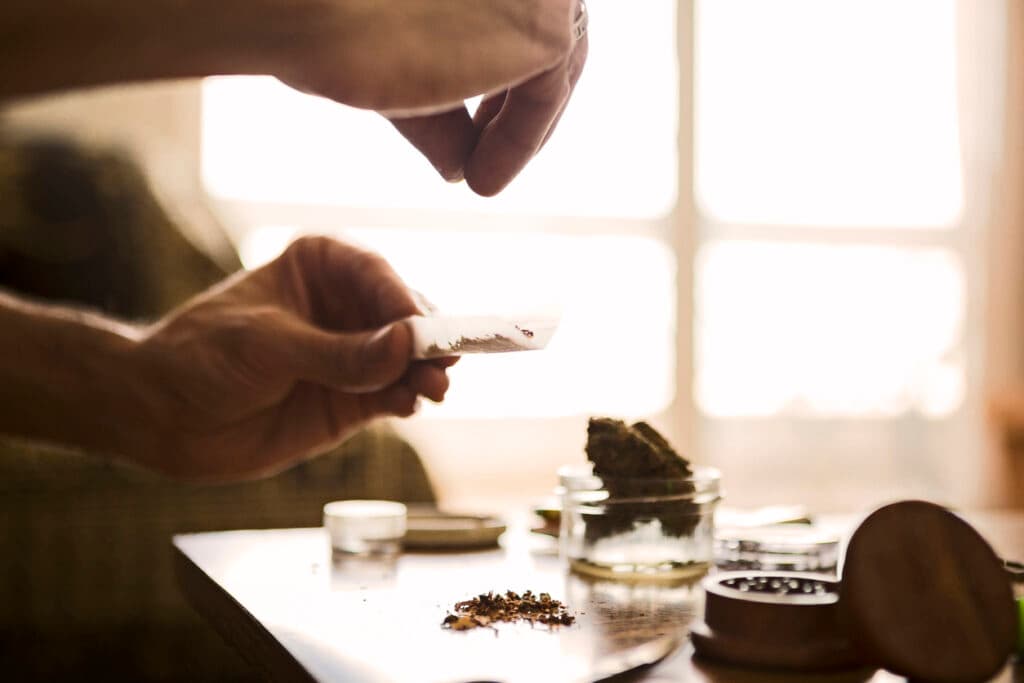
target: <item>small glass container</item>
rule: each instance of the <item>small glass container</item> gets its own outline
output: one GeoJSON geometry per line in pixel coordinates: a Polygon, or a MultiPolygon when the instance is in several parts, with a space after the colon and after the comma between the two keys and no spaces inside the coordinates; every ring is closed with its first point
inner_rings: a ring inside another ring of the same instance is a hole
{"type": "Polygon", "coordinates": [[[330,537],[332,548],[336,554],[359,556],[394,556],[400,552],[407,522],[407,509],[404,504],[391,501],[371,500],[345,500],[326,503],[323,509],[323,524],[330,537]]]}
{"type": "Polygon", "coordinates": [[[720,499],[718,470],[699,466],[688,479],[666,479],[604,478],[594,475],[589,465],[560,468],[559,472],[562,509],[560,524],[560,553],[573,572],[604,579],[685,581],[698,579],[706,573],[713,561],[714,510],[720,499]]]}

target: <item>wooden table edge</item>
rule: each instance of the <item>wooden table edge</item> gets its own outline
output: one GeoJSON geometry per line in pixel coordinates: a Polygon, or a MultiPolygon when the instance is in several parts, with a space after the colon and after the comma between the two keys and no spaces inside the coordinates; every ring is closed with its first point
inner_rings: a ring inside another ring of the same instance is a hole
{"type": "Polygon", "coordinates": [[[190,606],[214,628],[227,644],[235,650],[243,659],[264,672],[274,681],[293,681],[297,683],[317,683],[315,679],[302,665],[244,606],[235,599],[193,561],[186,551],[179,546],[178,541],[185,535],[174,535],[172,539],[174,572],[179,587],[190,606]]]}

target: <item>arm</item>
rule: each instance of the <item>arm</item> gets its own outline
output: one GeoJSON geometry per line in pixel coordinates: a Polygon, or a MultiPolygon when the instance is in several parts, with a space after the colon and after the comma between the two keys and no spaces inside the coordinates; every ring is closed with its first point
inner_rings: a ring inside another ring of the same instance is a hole
{"type": "Polygon", "coordinates": [[[32,305],[0,294],[0,433],[59,442],[131,461],[182,479],[225,480],[267,475],[334,446],[376,417],[412,415],[420,395],[440,402],[448,387],[447,362],[411,362],[411,335],[406,325],[396,322],[419,311],[411,294],[387,263],[375,255],[323,237],[298,240],[279,258],[256,271],[239,273],[191,300],[150,327],[129,327],[97,316],[32,305]]]}
{"type": "Polygon", "coordinates": [[[0,293],[0,432],[72,445],[106,453],[119,453],[132,450],[124,424],[141,420],[148,409],[144,390],[132,365],[132,352],[137,346],[142,331],[100,317],[70,310],[33,305],[0,293]]]}
{"type": "Polygon", "coordinates": [[[446,110],[461,104],[464,99],[522,81],[561,60],[571,46],[571,0],[432,0],[170,0],[7,0],[0,4],[0,99],[67,88],[141,80],[241,74],[271,74],[351,106],[404,115],[446,110]]]}
{"type": "Polygon", "coordinates": [[[282,0],[219,0],[210,3],[197,0],[6,0],[0,4],[0,100],[58,90],[133,81],[229,74],[273,73],[281,58],[280,47],[287,39],[286,31],[295,30],[294,41],[301,38],[299,23],[303,1],[289,3],[282,0]]]}
{"type": "Polygon", "coordinates": [[[561,115],[586,60],[587,38],[574,38],[574,25],[583,15],[580,0],[3,0],[0,4],[0,100],[63,89],[140,80],[243,74],[269,74],[301,89],[357,107],[376,110],[387,116],[448,181],[466,179],[471,188],[484,196],[498,193],[540,149],[561,115]],[[487,95],[486,103],[472,118],[462,102],[476,95],[487,95]]]}

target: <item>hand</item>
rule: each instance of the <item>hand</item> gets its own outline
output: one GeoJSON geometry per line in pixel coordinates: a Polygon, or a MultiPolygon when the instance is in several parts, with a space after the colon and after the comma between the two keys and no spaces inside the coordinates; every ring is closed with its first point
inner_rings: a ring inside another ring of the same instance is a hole
{"type": "Polygon", "coordinates": [[[317,26],[310,41],[289,54],[292,58],[278,75],[286,82],[344,103],[381,112],[417,147],[447,181],[465,180],[474,191],[487,197],[501,191],[542,147],[556,125],[582,72],[588,49],[586,34],[576,41],[572,29],[580,8],[579,0],[455,0],[367,2],[336,0],[318,5],[323,13],[312,13],[317,26]],[[472,118],[462,102],[476,95],[486,96],[472,118]]]}
{"type": "Polygon", "coordinates": [[[150,418],[141,420],[133,451],[145,465],[182,478],[221,479],[266,475],[340,442],[374,417],[386,415],[407,416],[414,412],[418,395],[441,401],[449,385],[444,367],[452,363],[411,362],[410,329],[397,321],[419,311],[410,292],[382,257],[327,238],[302,238],[273,262],[253,272],[242,273],[192,300],[144,333],[136,354],[147,389],[145,406],[150,418]]]}

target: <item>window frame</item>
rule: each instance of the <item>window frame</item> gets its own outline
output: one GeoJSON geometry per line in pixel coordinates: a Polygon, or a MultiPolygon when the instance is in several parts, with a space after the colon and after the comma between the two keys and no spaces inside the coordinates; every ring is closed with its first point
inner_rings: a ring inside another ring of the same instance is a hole
{"type": "MultiPolygon", "coordinates": [[[[849,506],[864,501],[865,483],[834,499],[828,487],[808,492],[808,480],[797,473],[767,488],[742,465],[755,460],[772,433],[818,433],[788,455],[790,464],[822,461],[821,435],[855,429],[874,435],[881,447],[928,432],[942,452],[933,470],[945,472],[926,481],[926,488],[956,501],[978,500],[985,474],[966,476],[961,453],[978,451],[984,440],[983,407],[989,330],[993,323],[984,316],[990,297],[982,276],[993,255],[985,240],[989,228],[976,183],[965,177],[963,215],[956,226],[917,228],[861,228],[727,224],[702,216],[694,195],[694,154],[695,0],[678,2],[676,26],[679,88],[678,182],[676,207],[659,220],[481,214],[462,211],[422,211],[348,208],[327,212],[318,207],[217,199],[217,210],[229,223],[298,224],[315,229],[332,229],[342,222],[363,227],[403,228],[412,212],[453,230],[477,230],[483,222],[499,231],[541,231],[565,234],[632,234],[662,239],[670,248],[677,262],[675,398],[665,410],[647,417],[694,460],[727,466],[731,492],[744,504],[770,503],[799,496],[812,507],[849,506]],[[694,370],[695,258],[702,244],[717,239],[946,248],[961,256],[967,284],[964,348],[968,386],[963,405],[951,416],[926,422],[912,415],[895,418],[710,418],[699,412],[693,396],[694,370]],[[722,435],[741,434],[740,442],[722,446],[722,435]]],[[[554,483],[553,462],[570,462],[581,457],[584,416],[501,420],[461,419],[427,420],[397,421],[394,426],[409,438],[435,467],[443,500],[484,501],[491,507],[504,491],[511,500],[547,492],[554,483]],[[479,480],[491,470],[490,463],[477,464],[480,443],[488,443],[489,458],[501,462],[502,482],[498,488],[462,488],[469,476],[479,480]],[[508,472],[505,463],[519,461],[518,472],[508,472]]],[[[997,0],[978,6],[958,0],[958,39],[964,44],[959,59],[960,81],[977,83],[972,93],[998,83],[1001,72],[990,67],[1004,58],[1001,29],[1006,4],[997,0]],[[982,55],[974,62],[963,55],[982,55]]],[[[963,127],[989,125],[1002,114],[999,101],[976,110],[963,127]]],[[[921,458],[906,458],[905,476],[914,477],[921,458]]],[[[896,495],[907,492],[902,479],[886,492],[896,495]]],[[[965,162],[965,176],[979,169],[965,162]]],[[[961,106],[967,106],[969,94],[961,92],[961,106]]],[[[857,448],[838,457],[856,457],[857,448]]]]}

